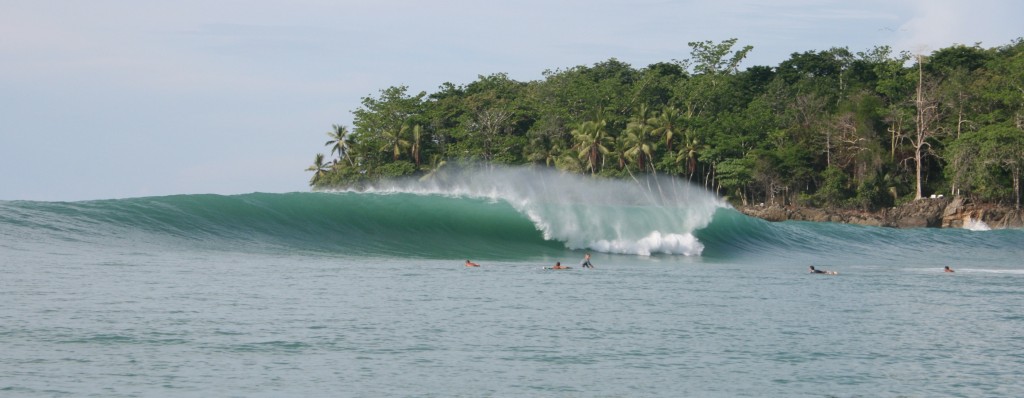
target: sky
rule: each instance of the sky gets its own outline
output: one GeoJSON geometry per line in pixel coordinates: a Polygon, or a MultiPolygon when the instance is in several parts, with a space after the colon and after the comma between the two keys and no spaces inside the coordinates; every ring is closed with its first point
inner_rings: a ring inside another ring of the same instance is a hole
{"type": "Polygon", "coordinates": [[[757,65],[776,66],[793,53],[845,46],[855,53],[881,45],[923,54],[955,44],[998,47],[1023,36],[1024,3],[1016,0],[818,0],[563,0],[483,1],[457,0],[414,1],[410,0],[183,0],[159,2],[130,0],[0,0],[0,200],[74,201],[182,194],[308,191],[309,166],[317,152],[330,152],[323,145],[333,124],[352,125],[352,113],[363,99],[391,86],[408,85],[410,92],[434,92],[443,83],[468,84],[481,75],[504,73],[521,82],[542,79],[542,71],[597,63],[614,57],[639,69],[650,64],[690,58],[688,42],[737,38],[738,46],[754,46],[741,68],[757,65]]]}

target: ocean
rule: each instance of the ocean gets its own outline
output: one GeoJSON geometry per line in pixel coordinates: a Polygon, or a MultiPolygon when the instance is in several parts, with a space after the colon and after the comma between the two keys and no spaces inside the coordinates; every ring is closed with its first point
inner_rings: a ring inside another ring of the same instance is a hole
{"type": "Polygon", "coordinates": [[[173,196],[69,202],[0,201],[0,396],[24,397],[253,396],[388,396],[727,397],[1024,396],[1024,230],[894,229],[807,222],[770,223],[743,215],[702,189],[671,177],[613,181],[523,169],[496,169],[439,175],[430,180],[397,182],[358,191],[173,196]],[[836,275],[809,275],[808,265],[840,273],[836,275]],[[577,266],[586,252],[592,253],[593,270],[577,266]],[[557,261],[574,269],[547,270],[557,261]],[[478,269],[462,266],[466,259],[482,264],[478,269]]]}

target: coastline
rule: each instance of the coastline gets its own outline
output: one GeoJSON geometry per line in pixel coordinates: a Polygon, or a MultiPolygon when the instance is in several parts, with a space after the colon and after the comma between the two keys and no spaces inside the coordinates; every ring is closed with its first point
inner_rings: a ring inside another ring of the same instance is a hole
{"type": "Polygon", "coordinates": [[[827,209],[776,205],[736,206],[737,210],[747,215],[773,222],[786,221],[803,221],[843,223],[870,226],[897,228],[989,228],[993,229],[1024,228],[1024,211],[1008,206],[970,203],[962,198],[923,198],[894,207],[873,211],[842,209],[827,209]]]}

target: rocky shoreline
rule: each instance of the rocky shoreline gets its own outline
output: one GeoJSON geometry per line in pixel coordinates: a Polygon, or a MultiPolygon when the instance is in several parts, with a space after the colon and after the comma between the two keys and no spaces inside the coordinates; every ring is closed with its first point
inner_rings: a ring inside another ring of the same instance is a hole
{"type": "Polygon", "coordinates": [[[1024,228],[1024,210],[1003,206],[974,204],[959,198],[925,198],[894,207],[872,212],[852,210],[773,206],[752,206],[736,207],[739,211],[747,215],[771,221],[798,221],[831,222],[895,228],[970,228],[981,226],[980,222],[991,229],[1024,228]]]}

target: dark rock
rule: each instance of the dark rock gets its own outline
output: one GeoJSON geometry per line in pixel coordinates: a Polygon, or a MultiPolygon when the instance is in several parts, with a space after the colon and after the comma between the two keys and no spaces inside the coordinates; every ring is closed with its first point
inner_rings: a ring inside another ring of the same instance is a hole
{"type": "Polygon", "coordinates": [[[847,223],[859,225],[880,227],[884,226],[882,219],[878,217],[867,217],[860,215],[855,215],[850,217],[847,221],[847,223]]]}
{"type": "Polygon", "coordinates": [[[771,221],[784,221],[790,218],[788,213],[785,208],[778,206],[774,206],[766,209],[764,214],[766,218],[764,219],[771,221]]]}
{"type": "Polygon", "coordinates": [[[990,228],[1024,228],[1024,211],[1002,206],[973,204],[962,198],[925,198],[903,204],[897,207],[872,212],[810,208],[801,207],[763,206],[742,207],[738,208],[742,213],[770,221],[784,221],[788,220],[801,221],[846,223],[862,225],[903,228],[963,228],[968,221],[977,220],[985,222],[990,228]]]}
{"type": "Polygon", "coordinates": [[[945,198],[929,199],[928,197],[903,204],[891,212],[891,220],[896,227],[901,228],[934,227],[942,227],[943,214],[950,203],[950,199],[945,198]]]}
{"type": "Polygon", "coordinates": [[[780,206],[750,206],[748,207],[744,207],[738,208],[741,212],[750,216],[755,217],[774,222],[790,220],[791,219],[786,209],[780,206]]]}
{"type": "Polygon", "coordinates": [[[799,214],[802,221],[825,222],[832,221],[829,213],[821,209],[811,208],[802,208],[795,211],[794,210],[794,214],[799,214]]]}
{"type": "Polygon", "coordinates": [[[906,216],[898,217],[895,221],[895,226],[898,228],[922,228],[930,226],[930,221],[928,217],[921,215],[910,215],[906,216]]]}
{"type": "Polygon", "coordinates": [[[945,208],[942,215],[944,219],[957,216],[963,210],[964,204],[964,200],[958,197],[953,199],[945,208]]]}

